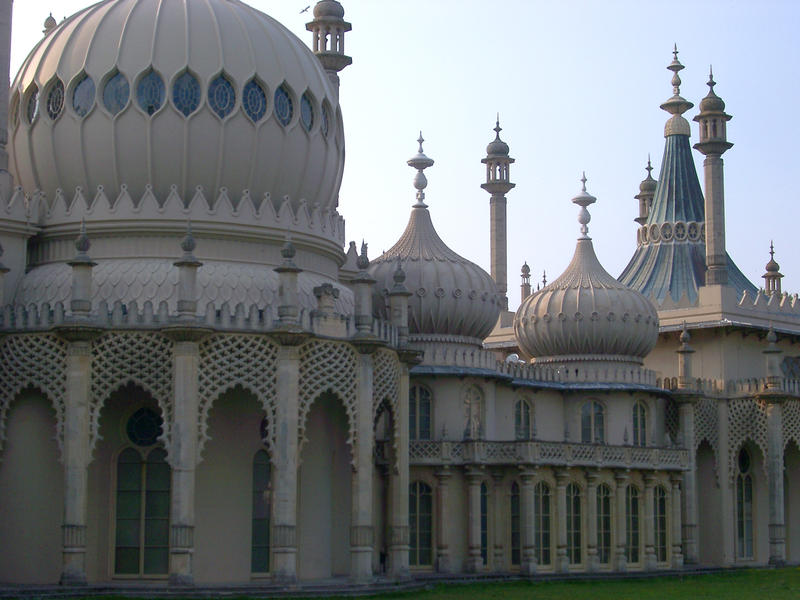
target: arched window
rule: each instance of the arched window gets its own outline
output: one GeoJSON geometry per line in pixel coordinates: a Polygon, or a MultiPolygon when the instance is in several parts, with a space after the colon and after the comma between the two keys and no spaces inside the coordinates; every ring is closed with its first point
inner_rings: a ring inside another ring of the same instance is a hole
{"type": "Polygon", "coordinates": [[[488,565],[488,491],[486,483],[482,482],[480,488],[480,526],[481,530],[480,539],[480,548],[482,560],[484,566],[488,565]]]}
{"type": "Polygon", "coordinates": [[[579,487],[576,483],[571,483],[566,487],[567,505],[566,517],[567,519],[567,555],[570,564],[578,564],[582,563],[581,512],[581,492],[579,487]]]}
{"type": "Polygon", "coordinates": [[[667,560],[667,497],[666,490],[661,486],[657,486],[654,491],[654,547],[657,561],[664,562],[667,560]]]}
{"type": "Polygon", "coordinates": [[[414,566],[432,565],[432,496],[431,487],[422,482],[414,482],[410,485],[409,494],[409,539],[410,543],[409,558],[409,565],[414,566]]]}
{"type": "Polygon", "coordinates": [[[251,557],[251,573],[269,573],[270,547],[270,528],[271,488],[270,484],[271,468],[269,456],[265,450],[261,449],[257,451],[253,459],[252,470],[252,514],[251,557]]]}
{"type": "Polygon", "coordinates": [[[604,443],[604,409],[602,404],[596,401],[590,401],[583,404],[581,411],[581,443],[604,443]]]}
{"type": "Polygon", "coordinates": [[[232,84],[224,75],[220,75],[209,84],[208,93],[208,99],[209,105],[214,113],[221,119],[227,117],[234,109],[236,102],[236,93],[232,84]]]}
{"type": "Polygon", "coordinates": [[[159,74],[151,70],[140,79],[137,88],[137,100],[141,109],[146,113],[151,116],[157,112],[163,105],[165,98],[165,85],[163,80],[159,74]]]}
{"type": "Polygon", "coordinates": [[[537,557],[539,565],[549,565],[551,561],[551,536],[550,532],[551,528],[550,507],[551,501],[550,488],[546,482],[539,481],[534,488],[534,521],[536,540],[537,557]]]}
{"type": "Polygon", "coordinates": [[[634,402],[632,415],[633,425],[633,446],[646,446],[646,416],[647,414],[645,404],[641,401],[638,400],[634,402]]]}
{"type": "Polygon", "coordinates": [[[739,451],[738,464],[738,472],[736,480],[737,541],[737,558],[744,559],[750,559],[754,558],[753,547],[753,484],[751,459],[747,450],[743,448],[739,451]]]}
{"type": "Polygon", "coordinates": [[[516,481],[511,484],[510,507],[511,547],[511,564],[514,566],[520,565],[521,559],[521,548],[520,489],[516,481]]]}
{"type": "Polygon", "coordinates": [[[103,88],[103,103],[106,108],[112,115],[116,115],[126,107],[129,101],[130,93],[130,87],[128,81],[122,73],[117,72],[108,79],[103,88]]]}
{"type": "Polygon", "coordinates": [[[84,74],[78,83],[74,87],[72,96],[73,108],[78,116],[82,117],[86,116],[94,104],[96,92],[95,84],[92,78],[84,74]]]}
{"type": "Polygon", "coordinates": [[[533,438],[533,413],[531,405],[527,399],[521,398],[516,400],[515,405],[515,439],[520,440],[526,440],[533,438]]]}
{"type": "Polygon", "coordinates": [[[197,110],[200,104],[201,91],[200,84],[197,79],[190,72],[185,72],[175,80],[173,87],[173,101],[176,107],[183,115],[187,117],[197,110]]]}
{"type": "Polygon", "coordinates": [[[117,462],[115,551],[114,572],[119,575],[158,575],[168,573],[169,561],[170,469],[166,459],[166,450],[156,445],[162,430],[162,419],[156,412],[148,408],[141,408],[132,415],[126,425],[126,432],[133,447],[128,447],[120,453],[117,462]]]}
{"type": "Polygon", "coordinates": [[[629,485],[626,490],[626,561],[631,564],[640,562],[640,524],[639,491],[634,485],[629,485]]]}
{"type": "Polygon", "coordinates": [[[611,553],[611,490],[606,484],[600,484],[597,489],[597,548],[599,563],[606,564],[610,563],[611,553]]]}
{"type": "Polygon", "coordinates": [[[421,386],[413,386],[410,391],[409,398],[409,435],[411,440],[427,440],[431,439],[431,393],[428,388],[421,386]]]}

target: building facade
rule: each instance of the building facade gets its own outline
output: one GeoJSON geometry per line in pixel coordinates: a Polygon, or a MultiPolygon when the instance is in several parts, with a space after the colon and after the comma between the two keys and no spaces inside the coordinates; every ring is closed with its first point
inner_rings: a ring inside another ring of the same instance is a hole
{"type": "MultiPolygon", "coordinates": [[[[592,197],[585,183],[575,199],[580,227],[573,260],[561,276],[533,294],[523,268],[523,302],[515,315],[507,310],[506,194],[512,191],[510,150],[497,127],[484,159],[492,235],[492,275],[446,247],[427,211],[424,139],[410,161],[416,194],[406,231],[392,248],[370,262],[366,245],[344,251],[344,220],[337,210],[345,143],[337,74],[346,67],[344,8],[334,0],[321,0],[313,9],[311,50],[273,19],[240,1],[105,0],[46,28],[8,91],[0,92],[0,142],[0,522],[0,583],[79,584],[152,579],[180,585],[302,581],[344,577],[361,584],[381,577],[403,580],[421,573],[555,573],[679,569],[686,565],[780,564],[800,561],[800,368],[791,353],[800,329],[798,297],[781,294],[778,263],[767,264],[766,291],[757,291],[726,254],[721,154],[727,149],[725,104],[712,91],[700,104],[700,151],[706,155],[704,195],[694,172],[676,54],[661,176],[641,183],[636,254],[618,281],[600,266],[588,234],[592,197]]],[[[12,1],[0,2],[0,65],[8,70],[12,1]]]]}

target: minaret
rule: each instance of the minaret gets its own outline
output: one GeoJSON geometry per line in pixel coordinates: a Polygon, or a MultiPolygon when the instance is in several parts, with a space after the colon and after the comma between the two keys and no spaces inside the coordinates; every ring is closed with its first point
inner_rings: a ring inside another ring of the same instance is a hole
{"type": "Polygon", "coordinates": [[[500,309],[508,311],[507,287],[507,227],[506,194],[516,186],[510,182],[510,164],[515,163],[514,159],[509,157],[509,146],[499,138],[500,130],[498,114],[495,130],[497,136],[487,147],[487,156],[480,161],[486,165],[486,182],[480,186],[491,194],[490,206],[491,275],[496,284],[502,305],[500,309]]]}
{"type": "Polygon", "coordinates": [[[652,168],[649,155],[646,170],[648,174],[646,178],[640,183],[639,192],[634,198],[639,201],[639,216],[633,220],[641,226],[646,223],[655,193],[657,182],[651,175],[652,168]]]}
{"type": "Polygon", "coordinates": [[[699,142],[693,147],[706,156],[704,161],[706,234],[706,284],[728,284],[728,260],[725,241],[724,204],[724,183],[722,154],[733,145],[726,139],[726,124],[732,117],[725,113],[725,102],[714,93],[713,72],[709,72],[709,93],[700,103],[700,112],[694,119],[699,125],[699,142]]]}
{"type": "Polygon", "coordinates": [[[45,21],[44,24],[43,34],[46,36],[51,32],[57,27],[57,23],[55,19],[51,12],[45,21]]]}
{"type": "Polygon", "coordinates": [[[13,0],[0,0],[0,171],[8,171],[8,155],[6,149],[8,138],[8,132],[7,128],[9,105],[10,73],[10,56],[13,0]]]}
{"type": "Polygon", "coordinates": [[[320,61],[338,93],[339,87],[339,72],[352,63],[352,58],[345,55],[344,41],[345,33],[352,29],[351,24],[344,21],[344,7],[336,0],[320,0],[313,9],[314,20],[306,24],[306,29],[312,32],[312,50],[320,61]]]}
{"type": "Polygon", "coordinates": [[[525,261],[521,269],[521,302],[524,302],[527,297],[531,294],[530,272],[530,268],[525,261]]]}
{"type": "Polygon", "coordinates": [[[766,266],[766,271],[763,277],[765,281],[765,292],[770,295],[774,293],[781,294],[781,280],[784,276],[779,272],[780,266],[774,259],[774,247],[772,241],[770,244],[770,259],[766,266]]]}

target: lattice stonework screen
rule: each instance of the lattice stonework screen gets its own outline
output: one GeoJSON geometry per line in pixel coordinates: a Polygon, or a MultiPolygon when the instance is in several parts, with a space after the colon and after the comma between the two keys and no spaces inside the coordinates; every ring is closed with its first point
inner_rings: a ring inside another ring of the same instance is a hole
{"type": "Polygon", "coordinates": [[[140,386],[153,396],[162,411],[163,431],[161,438],[168,450],[170,446],[170,432],[173,408],[173,381],[174,377],[173,342],[163,335],[137,332],[109,333],[95,340],[92,345],[92,367],[90,413],[90,443],[93,450],[99,438],[99,420],[101,409],[108,396],[122,386],[130,382],[140,386]]]}
{"type": "Polygon", "coordinates": [[[373,423],[377,422],[379,411],[384,402],[388,403],[392,414],[392,443],[396,461],[398,457],[398,441],[400,433],[399,406],[399,389],[401,372],[399,360],[394,352],[384,349],[380,349],[373,356],[373,367],[374,371],[373,384],[373,423]]]}
{"type": "Polygon", "coordinates": [[[783,408],[783,438],[784,446],[787,445],[790,441],[794,441],[796,445],[800,448],[800,400],[789,400],[784,403],[783,408]]]}
{"type": "Polygon", "coordinates": [[[746,440],[751,440],[760,448],[762,455],[762,465],[766,475],[768,462],[767,423],[766,406],[764,402],[752,399],[736,399],[729,402],[729,434],[728,465],[730,477],[734,477],[738,470],[738,454],[741,446],[746,440]]]}
{"type": "Polygon", "coordinates": [[[203,341],[200,345],[199,386],[198,459],[208,438],[207,431],[209,411],[214,401],[224,392],[239,384],[256,395],[267,416],[267,443],[271,451],[275,440],[276,412],[277,405],[276,398],[277,358],[278,348],[274,342],[262,335],[216,335],[203,341]]]}
{"type": "MultiPolygon", "coordinates": [[[[305,435],[306,419],[311,406],[318,396],[327,391],[334,393],[344,403],[349,423],[349,432],[348,443],[355,451],[357,425],[357,404],[356,397],[357,375],[357,359],[355,350],[349,345],[345,343],[314,340],[303,345],[300,350],[299,387],[299,418],[298,422],[299,432],[299,452],[306,440],[305,435]]],[[[352,452],[354,463],[356,453],[352,452]]]]}
{"type": "Polygon", "coordinates": [[[19,393],[26,388],[33,387],[42,391],[52,403],[56,413],[57,441],[60,450],[63,451],[63,438],[66,380],[66,365],[67,343],[56,336],[48,335],[20,335],[6,337],[0,344],[0,451],[4,444],[7,413],[11,404],[19,393]]]}

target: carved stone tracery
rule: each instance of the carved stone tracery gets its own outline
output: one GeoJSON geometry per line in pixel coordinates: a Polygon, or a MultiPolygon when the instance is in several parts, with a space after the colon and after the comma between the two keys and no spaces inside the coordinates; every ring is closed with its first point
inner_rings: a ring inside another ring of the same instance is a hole
{"type": "Polygon", "coordinates": [[[387,403],[391,411],[392,423],[392,444],[396,463],[398,457],[398,441],[400,433],[399,412],[399,389],[401,369],[396,353],[385,349],[380,349],[373,356],[373,422],[377,422],[381,408],[387,403]]]}

